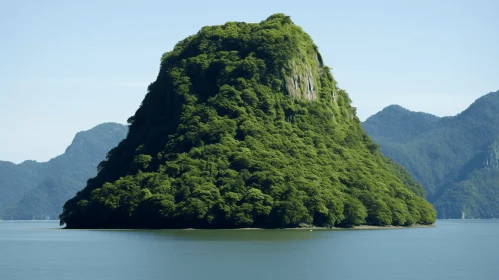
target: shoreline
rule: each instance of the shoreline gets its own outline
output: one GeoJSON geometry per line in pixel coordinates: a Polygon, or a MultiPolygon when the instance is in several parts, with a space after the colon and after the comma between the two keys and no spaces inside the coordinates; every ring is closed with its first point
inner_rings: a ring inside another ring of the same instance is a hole
{"type": "MultiPolygon", "coordinates": [[[[336,227],[314,227],[316,226],[308,227],[284,228],[259,228],[255,227],[241,228],[215,228],[211,229],[205,228],[141,228],[67,228],[63,227],[55,228],[45,228],[43,229],[86,230],[116,231],[144,230],[180,230],[184,231],[197,230],[227,230],[231,231],[266,230],[286,230],[311,231],[318,230],[322,231],[337,230],[379,230],[402,229],[425,228],[437,228],[436,224],[427,225],[415,224],[410,226],[395,226],[391,225],[387,226],[380,226],[364,225],[356,226],[348,228],[336,227]]],[[[3,220],[9,222],[23,222],[27,221],[34,222],[54,222],[59,220],[3,220]]]]}
{"type": "Polygon", "coordinates": [[[225,231],[243,231],[278,230],[283,230],[312,231],[316,230],[323,231],[348,230],[385,230],[402,229],[425,228],[434,228],[438,227],[434,224],[430,225],[421,225],[417,225],[407,226],[377,226],[365,225],[355,226],[350,228],[330,227],[308,227],[286,228],[225,228],[215,229],[193,228],[164,229],[160,229],[134,228],[118,228],[114,229],[100,228],[102,229],[96,228],[95,229],[89,228],[83,228],[79,229],[71,228],[57,228],[64,230],[87,230],[110,231],[127,231],[140,230],[163,231],[171,230],[190,231],[218,231],[216,230],[225,231]]]}
{"type": "MultiPolygon", "coordinates": [[[[331,228],[327,227],[308,227],[286,228],[276,228],[272,229],[262,228],[245,228],[223,229],[213,229],[216,230],[310,230],[308,231],[319,230],[325,231],[332,230],[379,230],[400,229],[423,228],[434,228],[438,227],[434,224],[430,225],[421,225],[417,225],[407,226],[377,226],[365,225],[355,226],[350,228],[332,227],[331,228]]],[[[205,230],[203,229],[188,228],[186,229],[180,229],[183,230],[205,230]]]]}

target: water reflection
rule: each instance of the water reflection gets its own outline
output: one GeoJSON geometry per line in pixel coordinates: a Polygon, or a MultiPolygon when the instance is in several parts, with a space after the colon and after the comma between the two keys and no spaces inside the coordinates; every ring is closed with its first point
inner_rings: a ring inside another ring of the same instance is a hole
{"type": "Polygon", "coordinates": [[[197,240],[202,241],[222,241],[220,242],[234,241],[238,242],[243,241],[276,242],[284,242],[296,240],[302,240],[322,238],[327,238],[323,231],[297,230],[263,230],[253,229],[251,230],[139,230],[128,232],[131,234],[150,235],[155,237],[176,240],[188,240],[193,241],[197,240]]]}

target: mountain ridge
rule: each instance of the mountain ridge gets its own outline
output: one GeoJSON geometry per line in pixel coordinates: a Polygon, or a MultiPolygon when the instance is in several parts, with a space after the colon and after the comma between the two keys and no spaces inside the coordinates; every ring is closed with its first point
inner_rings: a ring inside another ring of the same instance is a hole
{"type": "Polygon", "coordinates": [[[74,185],[83,186],[87,179],[96,173],[98,163],[105,158],[105,153],[125,137],[127,129],[125,125],[110,122],[98,125],[90,129],[76,133],[71,143],[66,149],[64,153],[44,162],[28,160],[18,164],[6,161],[0,162],[0,216],[4,219],[44,219],[48,217],[52,219],[57,218],[63,202],[76,191],[75,188],[58,187],[58,192],[53,192],[48,196],[41,188],[55,188],[50,182],[70,181],[74,185]],[[48,212],[40,212],[39,208],[43,203],[45,208],[48,212]],[[45,200],[40,200],[39,196],[46,196],[45,200]],[[25,209],[33,209],[28,211],[25,209]]]}
{"type": "Polygon", "coordinates": [[[495,194],[498,184],[493,183],[492,178],[499,178],[496,172],[496,144],[499,138],[499,118],[497,114],[499,107],[499,90],[487,94],[477,99],[464,110],[455,116],[436,118],[421,118],[419,113],[408,111],[403,113],[383,110],[368,118],[363,124],[365,130],[381,148],[382,152],[387,156],[403,166],[423,185],[428,194],[428,198],[436,207],[439,218],[460,218],[463,212],[467,212],[467,217],[485,218],[499,217],[499,211],[492,209],[492,201],[499,202],[499,192],[495,194]],[[399,120],[399,126],[392,126],[386,119],[399,120]],[[486,182],[479,179],[480,176],[488,178],[486,182]],[[483,192],[494,194],[482,197],[483,192]],[[419,133],[411,133],[412,129],[419,133]]]}

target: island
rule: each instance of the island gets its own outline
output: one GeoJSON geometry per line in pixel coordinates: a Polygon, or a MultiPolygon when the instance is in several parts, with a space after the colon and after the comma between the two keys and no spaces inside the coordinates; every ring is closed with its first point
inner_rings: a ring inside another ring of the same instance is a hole
{"type": "Polygon", "coordinates": [[[346,91],[338,87],[329,67],[325,65],[317,47],[309,36],[285,14],[274,14],[259,23],[229,22],[222,25],[204,27],[197,33],[181,41],[170,51],[162,55],[158,78],[149,85],[147,94],[134,115],[128,119],[129,129],[127,137],[108,153],[107,158],[98,165],[98,174],[87,182],[86,187],[65,203],[59,222],[67,228],[200,228],[204,229],[239,228],[351,227],[360,225],[381,226],[404,226],[434,224],[436,216],[435,208],[425,200],[425,191],[406,170],[381,154],[378,147],[365,132],[346,91]]]}

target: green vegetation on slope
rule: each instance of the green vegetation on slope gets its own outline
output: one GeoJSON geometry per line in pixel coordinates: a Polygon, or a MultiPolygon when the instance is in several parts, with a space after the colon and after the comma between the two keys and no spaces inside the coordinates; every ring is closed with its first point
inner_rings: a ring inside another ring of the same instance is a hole
{"type": "Polygon", "coordinates": [[[454,117],[439,118],[428,114],[412,112],[397,106],[390,106],[369,118],[364,122],[363,127],[373,140],[379,144],[383,153],[406,168],[424,187],[428,195],[428,200],[434,204],[440,218],[461,218],[463,211],[467,218],[490,218],[499,217],[499,143],[499,117],[497,113],[499,109],[499,91],[482,96],[466,110],[454,117]]]}
{"type": "Polygon", "coordinates": [[[89,130],[77,133],[71,145],[66,149],[65,153],[46,162],[40,163],[32,161],[27,161],[18,165],[8,162],[0,163],[0,218],[20,220],[29,219],[56,219],[65,201],[74,196],[77,191],[84,187],[87,180],[95,175],[98,163],[105,158],[107,151],[115,146],[126,136],[127,130],[126,126],[114,123],[103,123],[89,130]]]}
{"type": "Polygon", "coordinates": [[[378,152],[377,147],[364,132],[345,91],[338,89],[328,67],[324,66],[317,48],[309,37],[285,15],[277,14],[258,24],[230,22],[220,26],[210,26],[178,43],[172,51],[164,54],[157,80],[149,86],[147,94],[136,114],[129,119],[130,130],[127,138],[108,154],[108,158],[99,165],[99,172],[82,191],[66,203],[59,219],[70,228],[173,228],[294,227],[313,224],[317,226],[390,225],[432,224],[435,220],[435,210],[422,196],[422,187],[413,181],[406,171],[392,163],[378,152]]]}

